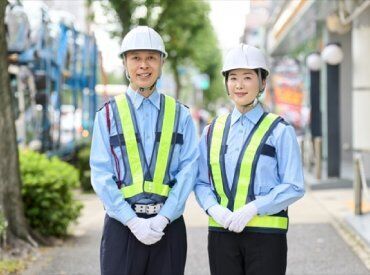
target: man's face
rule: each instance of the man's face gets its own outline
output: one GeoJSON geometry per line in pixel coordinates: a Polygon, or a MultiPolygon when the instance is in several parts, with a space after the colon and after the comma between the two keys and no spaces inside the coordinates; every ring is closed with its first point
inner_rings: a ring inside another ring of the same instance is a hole
{"type": "Polygon", "coordinates": [[[130,84],[133,89],[136,90],[141,87],[146,88],[151,87],[155,82],[158,78],[161,72],[161,68],[163,63],[160,53],[156,51],[144,50],[138,50],[136,51],[130,51],[126,53],[125,58],[125,63],[127,71],[130,77],[130,84]]]}

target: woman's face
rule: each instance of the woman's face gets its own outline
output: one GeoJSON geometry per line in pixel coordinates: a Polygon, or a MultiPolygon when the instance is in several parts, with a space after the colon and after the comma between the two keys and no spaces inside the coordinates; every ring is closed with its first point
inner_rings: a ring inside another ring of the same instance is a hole
{"type": "MultiPolygon", "coordinates": [[[[250,69],[236,69],[230,71],[228,76],[227,83],[228,92],[230,97],[235,104],[238,109],[246,106],[252,103],[259,93],[259,79],[257,74],[254,70],[250,69]]],[[[265,81],[263,81],[264,86],[265,81]]]]}

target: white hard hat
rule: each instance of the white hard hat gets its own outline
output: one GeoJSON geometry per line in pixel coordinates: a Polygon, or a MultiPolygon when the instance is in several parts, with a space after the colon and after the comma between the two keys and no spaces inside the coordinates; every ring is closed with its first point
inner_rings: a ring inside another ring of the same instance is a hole
{"type": "Polygon", "coordinates": [[[164,43],[160,35],[153,29],[147,26],[137,26],[127,33],[122,42],[120,52],[120,56],[129,51],[136,50],[152,50],[161,52],[166,59],[167,53],[165,49],[164,43]]]}
{"type": "Polygon", "coordinates": [[[227,53],[222,70],[222,74],[225,76],[226,72],[235,69],[262,69],[266,71],[268,76],[269,70],[267,64],[266,58],[262,51],[255,47],[241,43],[241,44],[233,48],[227,53]]]}

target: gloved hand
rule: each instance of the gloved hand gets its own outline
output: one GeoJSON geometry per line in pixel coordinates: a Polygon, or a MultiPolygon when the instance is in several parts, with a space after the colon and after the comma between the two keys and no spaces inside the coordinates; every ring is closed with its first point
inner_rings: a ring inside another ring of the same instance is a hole
{"type": "Polygon", "coordinates": [[[212,206],[207,210],[210,215],[217,223],[221,225],[226,229],[228,228],[231,221],[232,220],[228,221],[228,216],[229,218],[232,214],[232,210],[231,212],[229,209],[222,206],[218,204],[212,206]]]}
{"type": "Polygon", "coordinates": [[[151,220],[150,225],[151,229],[152,229],[158,232],[163,232],[163,231],[167,225],[168,225],[169,221],[167,218],[162,215],[157,214],[157,215],[149,219],[151,220]]]}
{"type": "Polygon", "coordinates": [[[158,232],[152,229],[151,229],[150,225],[151,223],[150,219],[138,218],[140,217],[134,217],[127,222],[127,225],[136,238],[141,242],[146,245],[150,245],[155,243],[159,241],[162,237],[165,234],[162,232],[158,232]]]}
{"type": "Polygon", "coordinates": [[[228,229],[231,231],[238,233],[242,232],[244,228],[245,228],[247,224],[257,213],[257,209],[254,203],[252,202],[251,202],[232,213],[227,220],[226,223],[230,224],[229,225],[228,229]]]}

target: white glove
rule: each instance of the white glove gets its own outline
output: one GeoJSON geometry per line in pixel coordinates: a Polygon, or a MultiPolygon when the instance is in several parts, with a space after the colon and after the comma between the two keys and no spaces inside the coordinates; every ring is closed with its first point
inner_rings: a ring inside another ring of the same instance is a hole
{"type": "Polygon", "coordinates": [[[150,218],[150,225],[151,229],[152,229],[158,232],[163,232],[163,231],[167,225],[168,225],[169,221],[167,218],[162,215],[159,215],[159,214],[154,217],[150,218]]]}
{"type": "Polygon", "coordinates": [[[158,232],[151,229],[150,224],[151,223],[150,219],[146,219],[137,217],[134,217],[127,222],[127,225],[136,238],[141,242],[146,245],[150,245],[155,243],[159,241],[162,237],[165,234],[162,232],[158,232]]]}
{"type": "Polygon", "coordinates": [[[232,213],[227,220],[226,223],[230,224],[229,225],[228,229],[231,231],[238,233],[242,232],[243,230],[251,219],[257,214],[257,209],[254,203],[250,202],[236,211],[232,213]]]}
{"type": "Polygon", "coordinates": [[[232,210],[231,212],[229,209],[222,206],[218,204],[212,206],[207,210],[210,215],[217,223],[221,225],[226,229],[227,229],[231,221],[231,219],[228,223],[228,216],[229,218],[232,214],[232,210]]]}

